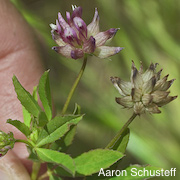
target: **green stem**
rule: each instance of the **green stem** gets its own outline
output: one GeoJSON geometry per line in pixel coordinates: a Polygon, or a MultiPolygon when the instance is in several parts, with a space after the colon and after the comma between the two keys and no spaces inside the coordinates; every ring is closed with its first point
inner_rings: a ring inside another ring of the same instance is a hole
{"type": "Polygon", "coordinates": [[[128,127],[133,120],[134,120],[137,115],[138,114],[133,113],[133,114],[130,118],[124,125],[121,129],[117,134],[106,147],[108,149],[113,149],[114,146],[119,139],[123,133],[128,127]]]}
{"type": "Polygon", "coordinates": [[[33,143],[32,145],[29,141],[22,139],[16,139],[15,143],[16,142],[19,142],[24,143],[29,146],[32,147],[33,147],[33,143]]]}
{"type": "MultiPolygon", "coordinates": [[[[31,176],[31,180],[37,180],[38,175],[41,164],[40,162],[33,162],[32,171],[31,176]]],[[[32,147],[36,146],[32,144],[28,141],[23,139],[16,139],[15,143],[16,142],[19,142],[24,143],[29,146],[32,147]]]]}
{"type": "Polygon", "coordinates": [[[32,180],[37,180],[39,171],[41,164],[40,162],[33,162],[32,170],[31,179],[32,180]]]}
{"type": "Polygon", "coordinates": [[[63,108],[62,111],[62,113],[60,114],[64,115],[65,114],[68,107],[71,99],[78,84],[82,76],[86,66],[87,62],[87,56],[85,55],[84,59],[83,64],[77,77],[69,93],[63,108]]]}

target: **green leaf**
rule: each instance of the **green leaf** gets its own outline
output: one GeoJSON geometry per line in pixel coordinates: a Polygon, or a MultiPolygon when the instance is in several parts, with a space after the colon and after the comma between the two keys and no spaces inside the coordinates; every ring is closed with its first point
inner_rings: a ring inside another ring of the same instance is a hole
{"type": "Polygon", "coordinates": [[[120,159],[124,156],[121,152],[105,149],[96,149],[83,154],[79,156],[74,159],[76,167],[76,171],[80,174],[85,175],[90,175],[97,172],[102,168],[107,168],[120,159]]]}
{"type": "Polygon", "coordinates": [[[59,166],[55,168],[54,169],[54,164],[52,164],[48,163],[48,171],[52,172],[52,174],[57,175],[55,176],[68,177],[72,177],[72,174],[71,174],[64,169],[60,166],[59,166]],[[53,172],[52,171],[53,169],[53,172]]]}
{"type": "Polygon", "coordinates": [[[68,155],[64,153],[48,149],[40,148],[36,148],[36,151],[40,159],[46,162],[53,163],[61,165],[61,167],[63,167],[66,171],[70,172],[74,177],[75,173],[75,168],[73,159],[68,155]]]}
{"type": "Polygon", "coordinates": [[[77,127],[77,125],[72,125],[70,128],[70,129],[63,137],[56,141],[52,144],[51,149],[60,151],[64,152],[68,149],[69,148],[67,147],[71,145],[75,135],[77,127]]]}
{"type": "Polygon", "coordinates": [[[74,115],[78,115],[81,114],[81,108],[76,102],[74,112],[73,113],[74,115]]]}
{"type": "Polygon", "coordinates": [[[37,86],[34,86],[32,95],[35,100],[38,101],[37,86]]]}
{"type": "Polygon", "coordinates": [[[47,71],[45,71],[43,75],[41,77],[39,82],[38,89],[39,96],[43,105],[46,115],[49,121],[50,120],[52,119],[52,109],[51,94],[49,80],[49,70],[47,71]]]}
{"type": "Polygon", "coordinates": [[[151,178],[155,176],[150,176],[150,170],[152,175],[153,175],[153,171],[155,171],[160,174],[162,168],[151,166],[143,166],[137,165],[133,165],[126,168],[126,169],[122,171],[121,169],[120,173],[121,171],[121,176],[116,176],[109,179],[110,180],[120,180],[118,179],[125,180],[140,180],[148,178],[151,178]],[[146,170],[148,171],[145,173],[143,173],[145,169],[146,170]],[[146,173],[149,172],[148,174],[146,173]]]}
{"type": "Polygon", "coordinates": [[[38,125],[39,127],[43,127],[45,125],[49,122],[45,113],[46,112],[43,112],[41,111],[38,117],[38,125]]]}
{"type": "Polygon", "coordinates": [[[52,175],[50,175],[49,178],[49,180],[62,180],[62,178],[52,175]]]}
{"type": "Polygon", "coordinates": [[[38,117],[38,115],[41,110],[41,109],[37,102],[36,101],[29,92],[24,89],[22,85],[21,85],[16,77],[17,76],[13,76],[13,82],[17,96],[23,106],[24,106],[27,111],[36,117],[38,117]]]}
{"type": "Polygon", "coordinates": [[[57,140],[63,136],[66,132],[70,130],[70,126],[72,125],[76,125],[82,118],[82,116],[77,116],[72,115],[68,116],[58,116],[53,119],[50,121],[48,123],[45,127],[41,132],[37,141],[37,147],[39,147],[46,144],[51,143],[57,140]]]}
{"type": "Polygon", "coordinates": [[[35,162],[39,161],[39,157],[38,157],[36,152],[35,152],[34,148],[33,148],[29,146],[27,146],[27,148],[29,155],[28,159],[32,161],[37,161],[35,162]]]}
{"type": "Polygon", "coordinates": [[[24,124],[28,127],[30,127],[31,121],[31,114],[26,110],[24,106],[22,106],[23,114],[24,124]]]}
{"type": "Polygon", "coordinates": [[[119,151],[123,153],[125,153],[127,145],[129,140],[130,132],[129,128],[127,128],[122,134],[121,136],[115,144],[114,144],[112,149],[115,150],[119,151]]]}
{"type": "Polygon", "coordinates": [[[30,135],[31,133],[31,132],[28,126],[27,126],[23,123],[21,121],[17,120],[8,119],[7,122],[8,123],[14,126],[23,133],[26,137],[30,135]]]}

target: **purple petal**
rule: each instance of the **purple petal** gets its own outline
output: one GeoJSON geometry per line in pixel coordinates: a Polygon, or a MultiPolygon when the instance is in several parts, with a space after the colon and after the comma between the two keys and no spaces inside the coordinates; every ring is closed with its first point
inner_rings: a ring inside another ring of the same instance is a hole
{"type": "Polygon", "coordinates": [[[101,46],[97,48],[96,49],[94,53],[94,55],[95,55],[100,58],[106,58],[110,56],[114,55],[121,51],[121,50],[125,48],[119,47],[113,47],[105,46],[101,46]]]}
{"type": "Polygon", "coordinates": [[[95,50],[95,39],[91,36],[88,41],[85,42],[83,46],[83,48],[84,52],[90,54],[94,52],[95,50]]]}
{"type": "Polygon", "coordinates": [[[96,46],[98,47],[104,45],[107,40],[114,36],[119,29],[119,28],[114,29],[116,28],[112,28],[104,32],[101,32],[95,35],[94,37],[96,40],[96,46]]]}
{"type": "Polygon", "coordinates": [[[76,28],[83,36],[87,37],[87,27],[84,21],[79,17],[75,17],[73,20],[74,24],[76,28]]]}
{"type": "Polygon", "coordinates": [[[69,27],[69,24],[65,21],[60,12],[58,14],[58,19],[60,24],[63,29],[64,31],[64,29],[69,27]]]}
{"type": "Polygon", "coordinates": [[[61,27],[57,19],[56,18],[56,23],[58,35],[59,34],[62,32],[61,27]]]}
{"type": "Polygon", "coordinates": [[[73,11],[71,19],[72,18],[73,19],[75,17],[80,17],[81,19],[82,15],[82,7],[75,7],[73,11]]]}
{"type": "Polygon", "coordinates": [[[71,21],[71,17],[69,12],[66,12],[66,16],[68,24],[70,25],[71,21]]]}
{"type": "Polygon", "coordinates": [[[56,34],[55,35],[53,29],[51,32],[53,40],[60,46],[62,46],[66,45],[66,44],[60,36],[56,34]]]}
{"type": "Polygon", "coordinates": [[[74,50],[72,46],[68,45],[63,46],[53,47],[51,48],[56,51],[58,53],[66,57],[67,58],[71,58],[71,51],[74,50]]]}
{"type": "Polygon", "coordinates": [[[74,49],[76,50],[72,50],[71,53],[71,58],[75,59],[79,59],[83,57],[84,55],[83,51],[81,50],[83,49],[74,49]]]}
{"type": "Polygon", "coordinates": [[[95,8],[95,12],[94,17],[92,21],[87,27],[88,33],[88,37],[90,37],[92,35],[93,36],[97,34],[98,32],[99,34],[99,17],[98,13],[97,8],[95,8]]]}
{"type": "Polygon", "coordinates": [[[74,29],[69,27],[70,28],[66,28],[64,31],[64,37],[66,38],[67,42],[75,46],[78,44],[78,40],[77,35],[74,29]]]}

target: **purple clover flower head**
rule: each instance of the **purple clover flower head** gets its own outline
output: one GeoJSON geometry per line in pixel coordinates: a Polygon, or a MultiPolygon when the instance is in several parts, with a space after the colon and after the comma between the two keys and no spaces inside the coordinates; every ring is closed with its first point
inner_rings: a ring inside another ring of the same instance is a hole
{"type": "Polygon", "coordinates": [[[100,32],[99,27],[99,17],[98,12],[96,7],[94,17],[91,23],[87,26],[85,22],[83,21],[82,16],[82,7],[72,6],[73,11],[71,16],[69,12],[66,12],[67,23],[65,20],[62,16],[60,12],[58,14],[58,19],[56,20],[56,24],[50,24],[52,37],[55,42],[56,42],[58,46],[51,48],[54,50],[64,56],[68,58],[78,59],[82,58],[86,54],[92,54],[100,58],[106,58],[115,54],[121,51],[124,48],[118,47],[113,47],[105,46],[106,41],[114,36],[119,29],[120,28],[112,28],[106,31],[102,32],[100,32]]]}

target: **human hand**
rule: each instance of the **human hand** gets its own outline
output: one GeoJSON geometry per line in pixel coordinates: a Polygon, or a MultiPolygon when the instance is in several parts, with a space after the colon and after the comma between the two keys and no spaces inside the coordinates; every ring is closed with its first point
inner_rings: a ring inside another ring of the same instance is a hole
{"type": "MultiPolygon", "coordinates": [[[[9,0],[0,0],[0,25],[1,23],[0,32],[0,84],[1,82],[0,91],[0,95],[1,99],[0,104],[0,129],[5,132],[12,131],[16,139],[20,139],[25,138],[22,133],[9,124],[6,124],[6,120],[9,118],[23,120],[22,115],[22,109],[21,105],[16,96],[13,85],[12,80],[13,75],[16,75],[19,80],[22,84],[28,91],[32,92],[33,87],[38,83],[39,79],[42,74],[43,70],[40,60],[40,57],[37,50],[35,39],[33,36],[31,29],[9,0]]],[[[27,150],[24,144],[20,143],[16,143],[14,148],[8,152],[5,156],[0,159],[0,179],[5,180],[22,180],[30,180],[29,172],[31,171],[31,162],[25,159],[29,156],[28,155],[27,150]]]]}

